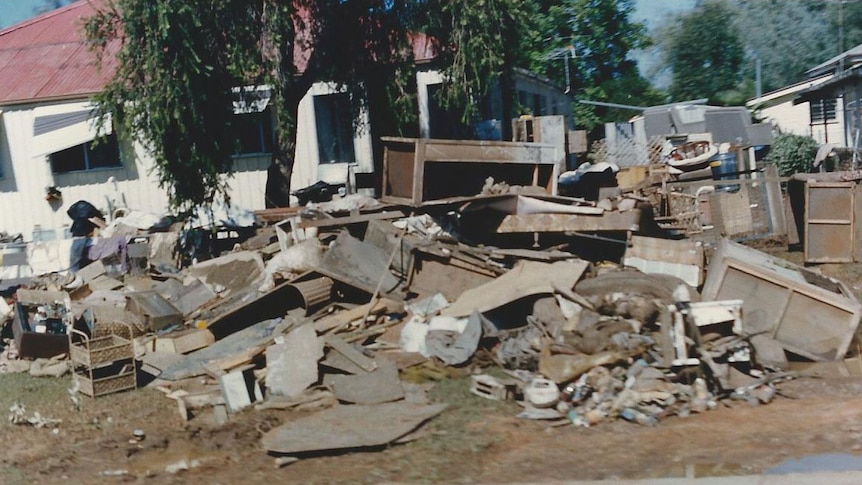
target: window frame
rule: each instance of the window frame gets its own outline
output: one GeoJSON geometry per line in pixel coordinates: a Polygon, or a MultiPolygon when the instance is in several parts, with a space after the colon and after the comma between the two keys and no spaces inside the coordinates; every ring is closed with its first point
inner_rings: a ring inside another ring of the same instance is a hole
{"type": "MultiPolygon", "coordinates": [[[[243,113],[235,113],[234,116],[239,117],[243,116],[256,117],[256,131],[257,138],[255,147],[263,151],[243,151],[242,140],[238,133],[234,140],[237,144],[237,150],[231,157],[236,158],[256,157],[265,156],[272,156],[275,142],[275,126],[271,109],[268,105],[261,111],[254,111],[243,113]]],[[[236,127],[240,123],[235,123],[236,127]]]]}
{"type": "Polygon", "coordinates": [[[80,173],[89,173],[101,171],[123,169],[125,164],[121,147],[115,131],[102,137],[49,154],[47,156],[52,175],[62,175],[80,173]],[[57,171],[55,165],[55,155],[81,149],[84,168],[71,170],[57,171]],[[91,152],[100,145],[108,143],[107,147],[114,146],[116,149],[116,155],[117,165],[91,167],[91,152]]]}
{"type": "Polygon", "coordinates": [[[833,98],[829,99],[822,99],[814,101],[809,101],[809,120],[812,125],[837,122],[838,118],[838,106],[837,99],[833,98]]]}
{"type": "Polygon", "coordinates": [[[357,162],[356,137],[350,95],[345,92],[333,92],[335,93],[317,94],[313,96],[313,103],[318,161],[318,165],[327,165],[343,163],[351,164],[357,162]],[[325,122],[319,109],[323,103],[327,103],[326,108],[331,111],[327,117],[329,122],[326,132],[335,138],[335,144],[339,149],[336,158],[328,159],[324,156],[324,143],[322,143],[322,128],[325,122]],[[339,140],[341,136],[346,136],[346,140],[339,140]],[[347,149],[342,154],[341,146],[347,149]],[[346,124],[342,124],[343,120],[347,120],[346,124]]]}

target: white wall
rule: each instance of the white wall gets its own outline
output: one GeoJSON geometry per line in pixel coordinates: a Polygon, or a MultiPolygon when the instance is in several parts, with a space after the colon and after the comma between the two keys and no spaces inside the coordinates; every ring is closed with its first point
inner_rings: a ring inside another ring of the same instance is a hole
{"type": "Polygon", "coordinates": [[[838,98],[836,102],[836,123],[831,123],[825,126],[821,124],[810,126],[810,108],[809,103],[801,103],[793,106],[792,98],[777,105],[761,109],[760,114],[766,121],[770,121],[780,129],[781,133],[788,133],[806,136],[810,136],[820,143],[831,143],[844,144],[844,110],[843,99],[838,98]]]}
{"type": "Polygon", "coordinates": [[[43,229],[55,229],[72,223],[65,211],[71,204],[82,199],[89,201],[101,209],[108,209],[107,197],[117,198],[120,193],[124,194],[129,207],[143,211],[160,212],[167,206],[167,197],[164,191],[157,188],[156,180],[150,172],[151,165],[139,156],[129,155],[127,149],[122,168],[96,170],[89,172],[62,174],[52,174],[47,156],[34,155],[37,149],[33,141],[34,105],[4,109],[0,154],[3,176],[0,182],[0,230],[10,233],[22,233],[28,241],[36,224],[43,229]],[[64,196],[61,202],[52,204],[45,200],[46,189],[50,186],[58,186],[64,196]]]}
{"type": "MultiPolygon", "coordinates": [[[[33,140],[34,110],[37,104],[3,108],[0,129],[0,217],[0,230],[11,234],[22,233],[26,240],[31,240],[34,228],[38,225],[43,229],[58,229],[58,235],[62,236],[62,227],[72,224],[65,212],[71,204],[79,200],[85,199],[107,214],[109,198],[119,201],[124,197],[128,208],[162,215],[168,208],[167,191],[158,187],[157,179],[153,172],[153,161],[140,146],[124,146],[123,167],[64,174],[52,174],[47,156],[35,155],[37,149],[33,140]],[[64,196],[61,202],[52,204],[45,200],[46,189],[50,186],[58,186],[64,196]]],[[[296,162],[291,183],[292,190],[313,184],[325,176],[331,183],[342,182],[347,173],[346,164],[319,164],[313,95],[335,93],[333,86],[319,82],[301,101],[299,111],[296,162]]],[[[270,162],[270,155],[244,156],[235,158],[235,172],[229,183],[232,203],[238,207],[250,210],[263,209],[267,167],[270,162]]],[[[357,134],[354,145],[357,162],[356,172],[373,172],[373,160],[370,132],[366,129],[357,134]]],[[[369,123],[365,114],[363,123],[369,123]]]]}
{"type": "MultiPolygon", "coordinates": [[[[296,162],[290,185],[293,190],[312,185],[320,179],[330,183],[342,183],[346,182],[348,163],[327,163],[321,164],[316,142],[317,138],[317,131],[313,96],[331,94],[340,92],[336,85],[328,83],[315,83],[300,103],[299,110],[296,162]]],[[[374,169],[372,143],[367,112],[362,112],[360,116],[359,127],[355,132],[354,143],[354,152],[356,159],[355,172],[360,173],[372,173],[374,169]]]]}

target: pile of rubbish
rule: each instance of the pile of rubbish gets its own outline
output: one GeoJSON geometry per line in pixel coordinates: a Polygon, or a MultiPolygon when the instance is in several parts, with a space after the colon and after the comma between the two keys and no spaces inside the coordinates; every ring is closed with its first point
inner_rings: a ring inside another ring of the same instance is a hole
{"type": "MultiPolygon", "coordinates": [[[[862,308],[841,283],[726,239],[714,246],[650,233],[650,210],[638,196],[622,195],[596,202],[515,191],[496,191],[444,204],[408,207],[350,195],[303,207],[260,211],[253,216],[196,222],[197,232],[184,223],[161,225],[158,218],[133,217],[74,241],[89,262],[74,273],[45,272],[10,290],[0,304],[7,339],[0,360],[0,372],[29,372],[34,375],[71,375],[78,393],[95,397],[149,385],[176,401],[182,419],[223,424],[245,409],[318,410],[264,434],[261,445],[270,453],[294,457],[307,452],[376,446],[411,439],[413,431],[447,407],[428,400],[426,387],[403,376],[438,372],[443,365],[469,370],[470,392],[479,398],[518,401],[524,409],[517,416],[558,425],[594,426],[617,418],[652,427],[668,416],[688,416],[715,408],[720,401],[769,404],[787,373],[788,357],[840,361],[848,351],[862,308]],[[805,311],[818,313],[817,321],[805,318],[805,311]],[[375,425],[386,415],[387,427],[375,425]]],[[[29,252],[40,262],[53,250],[43,244],[29,252]]],[[[23,422],[24,409],[15,410],[16,421],[23,422]]]]}

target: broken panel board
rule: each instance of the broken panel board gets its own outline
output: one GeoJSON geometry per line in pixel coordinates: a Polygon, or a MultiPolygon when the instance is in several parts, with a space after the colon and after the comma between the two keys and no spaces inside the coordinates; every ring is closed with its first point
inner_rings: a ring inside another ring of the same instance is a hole
{"type": "Polygon", "coordinates": [[[511,185],[536,186],[542,187],[550,194],[556,194],[559,164],[564,157],[553,145],[512,142],[420,139],[383,137],[384,149],[383,188],[382,201],[419,206],[426,203],[464,196],[475,196],[481,192],[487,178],[492,177],[495,182],[505,182],[511,185]]]}
{"type": "Polygon", "coordinates": [[[787,350],[813,360],[840,360],[846,354],[862,316],[862,307],[849,288],[839,281],[827,278],[764,253],[727,240],[721,240],[710,264],[702,295],[704,300],[727,300],[740,299],[744,301],[743,310],[745,333],[750,335],[763,332],[777,340],[787,350]]]}
{"type": "Polygon", "coordinates": [[[405,436],[426,421],[439,414],[446,408],[447,404],[421,405],[399,402],[371,405],[340,405],[284,424],[264,434],[261,440],[263,448],[272,453],[285,454],[358,448],[384,445],[405,436]]]}
{"type": "Polygon", "coordinates": [[[606,212],[600,215],[562,214],[545,214],[507,215],[497,228],[497,233],[551,232],[576,232],[609,231],[636,232],[640,229],[641,212],[638,208],[630,211],[620,212],[606,212]]]}
{"type": "Polygon", "coordinates": [[[653,238],[633,235],[631,239],[631,245],[627,248],[623,263],[627,266],[634,267],[645,273],[665,274],[678,277],[691,286],[697,288],[703,281],[704,252],[702,242],[690,240],[674,240],[653,238]]]}
{"type": "Polygon", "coordinates": [[[456,300],[463,292],[489,282],[499,275],[485,268],[454,258],[443,257],[421,250],[416,250],[413,256],[410,274],[409,286],[412,291],[422,295],[432,295],[436,293],[441,293],[450,301],[456,300]]]}

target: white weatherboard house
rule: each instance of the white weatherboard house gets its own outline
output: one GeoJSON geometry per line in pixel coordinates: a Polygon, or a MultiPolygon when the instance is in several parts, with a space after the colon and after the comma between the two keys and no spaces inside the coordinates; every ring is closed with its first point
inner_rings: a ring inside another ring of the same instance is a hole
{"type": "MultiPolygon", "coordinates": [[[[153,173],[153,161],[143,148],[116,137],[109,127],[94,127],[90,99],[103,88],[115,64],[109,55],[100,71],[93,54],[83,42],[82,20],[95,12],[89,0],[82,0],[0,31],[0,231],[12,234],[21,233],[26,241],[64,238],[70,221],[65,210],[77,200],[87,200],[107,214],[119,207],[160,214],[166,210],[168,199],[153,173]],[[102,143],[92,143],[101,134],[108,135],[102,143]],[[59,199],[48,194],[56,189],[62,195],[59,199]]],[[[375,167],[370,129],[352,129],[348,97],[327,83],[316,83],[300,103],[296,157],[291,187],[298,189],[322,180],[332,183],[345,183],[350,165],[355,173],[374,173],[375,167]]],[[[237,134],[242,150],[234,159],[235,174],[230,181],[232,203],[245,210],[263,209],[267,168],[271,160],[272,120],[264,95],[258,103],[234,106],[236,114],[246,122],[237,134]]],[[[442,80],[430,63],[434,53],[425,37],[417,36],[422,42],[413,42],[417,66],[417,86],[420,103],[420,136],[448,137],[434,128],[446,125],[444,115],[429,95],[442,80]]],[[[533,114],[571,114],[568,98],[549,83],[527,73],[520,73],[516,86],[522,106],[529,107],[533,114]]],[[[500,119],[499,102],[490,101],[485,116],[500,119]]]]}
{"type": "Polygon", "coordinates": [[[845,141],[844,131],[844,104],[842,98],[819,99],[801,103],[797,101],[800,93],[824,84],[832,79],[833,75],[827,74],[767,93],[747,101],[746,106],[753,111],[758,118],[775,126],[780,132],[813,137],[818,143],[843,145],[845,141]]]}

